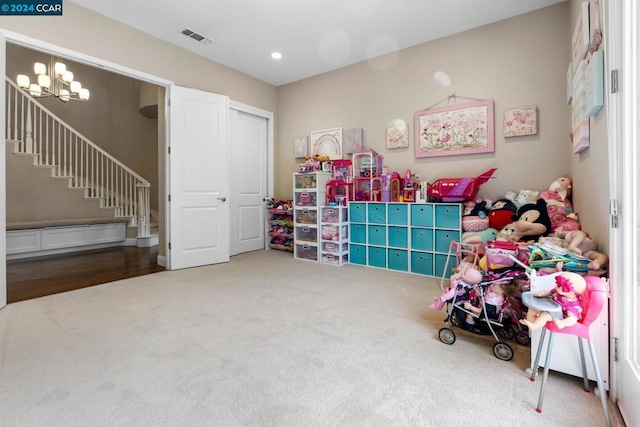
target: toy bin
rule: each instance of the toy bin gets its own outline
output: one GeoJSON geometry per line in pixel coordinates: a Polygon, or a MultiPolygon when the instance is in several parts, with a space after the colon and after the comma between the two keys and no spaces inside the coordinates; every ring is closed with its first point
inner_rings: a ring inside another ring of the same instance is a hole
{"type": "Polygon", "coordinates": [[[323,254],[321,258],[321,262],[326,264],[335,265],[343,265],[347,263],[348,263],[348,254],[345,254],[341,256],[339,255],[327,254],[323,254]]]}
{"type": "Polygon", "coordinates": [[[317,229],[309,227],[295,227],[295,240],[298,241],[317,243],[317,229]]]}
{"type": "Polygon", "coordinates": [[[299,224],[317,224],[317,211],[313,210],[298,210],[296,213],[296,223],[299,224]]]}
{"type": "Polygon", "coordinates": [[[322,240],[335,241],[340,241],[348,239],[348,229],[347,225],[334,225],[323,224],[321,227],[321,236],[322,240]]]}
{"type": "Polygon", "coordinates": [[[294,182],[295,182],[295,188],[300,189],[312,188],[315,189],[317,185],[316,180],[316,174],[296,174],[294,182]]]}
{"type": "Polygon", "coordinates": [[[348,249],[348,243],[339,243],[327,242],[323,242],[322,245],[322,252],[333,254],[339,254],[347,251],[348,249]]]}
{"type": "Polygon", "coordinates": [[[296,253],[296,258],[300,259],[316,261],[318,260],[317,255],[317,247],[308,245],[300,244],[296,244],[295,255],[296,253]]]}
{"type": "Polygon", "coordinates": [[[323,223],[339,223],[347,221],[347,211],[348,211],[346,207],[321,207],[321,217],[323,223]]]}
{"type": "Polygon", "coordinates": [[[295,206],[309,206],[311,207],[316,206],[317,201],[317,197],[316,192],[308,192],[305,191],[301,192],[296,192],[294,202],[295,200],[295,206]]]}

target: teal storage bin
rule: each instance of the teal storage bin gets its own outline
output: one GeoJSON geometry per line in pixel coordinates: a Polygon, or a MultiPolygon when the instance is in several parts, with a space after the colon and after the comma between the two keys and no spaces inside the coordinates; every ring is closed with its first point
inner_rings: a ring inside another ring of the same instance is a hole
{"type": "Polygon", "coordinates": [[[350,230],[349,234],[351,243],[357,243],[366,244],[366,225],[362,224],[350,224],[350,230]]]}
{"type": "Polygon", "coordinates": [[[392,203],[388,205],[388,212],[387,216],[389,225],[402,225],[406,226],[408,222],[408,205],[403,203],[403,204],[392,203]]]}
{"type": "Polygon", "coordinates": [[[426,275],[433,276],[433,254],[429,253],[411,251],[411,272],[413,273],[426,275]]]}
{"type": "Polygon", "coordinates": [[[390,249],[388,251],[388,268],[392,270],[402,271],[404,272],[408,271],[408,254],[406,250],[390,249]]]}
{"type": "Polygon", "coordinates": [[[349,203],[349,214],[350,222],[362,223],[366,223],[366,203],[355,203],[351,202],[353,203],[349,203]]]}
{"type": "Polygon", "coordinates": [[[411,248],[417,250],[429,251],[433,251],[433,230],[424,228],[411,228],[411,248]]]}
{"type": "MultiPolygon", "coordinates": [[[[445,272],[445,269],[447,261],[447,255],[441,254],[435,254],[434,259],[434,275],[437,277],[442,277],[445,272]]],[[[445,277],[450,277],[453,273],[452,269],[448,272],[447,272],[445,277]]],[[[453,264],[449,266],[453,269],[453,264]]]]}
{"type": "Polygon", "coordinates": [[[408,232],[406,227],[390,226],[388,229],[388,246],[392,247],[401,248],[408,248],[408,232]]]}
{"type": "Polygon", "coordinates": [[[387,224],[386,211],[386,204],[380,203],[368,203],[368,224],[387,224]]]}
{"type": "Polygon", "coordinates": [[[366,246],[361,245],[351,244],[349,247],[349,263],[354,264],[367,265],[366,258],[366,246]]]}
{"type": "Polygon", "coordinates": [[[373,247],[369,246],[368,249],[368,265],[375,267],[386,268],[386,258],[387,252],[385,248],[379,247],[373,247]]]}
{"type": "Polygon", "coordinates": [[[368,244],[372,245],[383,246],[387,245],[386,233],[387,231],[386,226],[378,225],[368,225],[368,244]]]}
{"type": "Polygon", "coordinates": [[[459,229],[461,221],[461,205],[435,205],[435,228],[448,228],[459,229]]]}
{"type": "Polygon", "coordinates": [[[444,230],[435,230],[435,251],[448,253],[450,247],[451,241],[460,241],[460,231],[444,230]]]}
{"type": "Polygon", "coordinates": [[[411,204],[411,226],[428,227],[433,227],[434,222],[433,219],[433,205],[429,204],[411,204]]]}

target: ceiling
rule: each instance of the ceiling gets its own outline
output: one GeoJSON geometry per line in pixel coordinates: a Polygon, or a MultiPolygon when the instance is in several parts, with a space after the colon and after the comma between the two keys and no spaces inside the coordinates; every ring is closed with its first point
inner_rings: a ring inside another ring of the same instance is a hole
{"type": "Polygon", "coordinates": [[[70,0],[78,4],[231,68],[276,86],[293,82],[415,45],[562,2],[567,0],[224,0],[70,0]],[[206,38],[200,42],[181,33],[187,28],[206,38]],[[270,57],[273,51],[281,52],[282,58],[276,61],[270,57]]]}

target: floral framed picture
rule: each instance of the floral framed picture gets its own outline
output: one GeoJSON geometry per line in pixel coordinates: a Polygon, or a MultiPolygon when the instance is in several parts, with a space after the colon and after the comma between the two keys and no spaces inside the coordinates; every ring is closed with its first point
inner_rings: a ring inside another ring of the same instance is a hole
{"type": "Polygon", "coordinates": [[[522,107],[506,110],[504,114],[503,128],[504,138],[511,137],[533,135],[537,134],[537,106],[525,106],[527,107],[522,107]]]}
{"type": "Polygon", "coordinates": [[[485,153],[494,152],[494,108],[493,99],[462,104],[432,108],[415,113],[415,158],[485,153]]]}
{"type": "Polygon", "coordinates": [[[345,148],[344,150],[346,154],[352,154],[361,151],[363,147],[363,128],[355,128],[353,129],[347,129],[345,132],[344,142],[345,148]]]}
{"type": "Polygon", "coordinates": [[[335,160],[342,159],[343,155],[342,146],[343,142],[342,135],[342,128],[334,128],[311,132],[311,140],[312,156],[326,156],[331,160],[335,160]]]}
{"type": "Polygon", "coordinates": [[[392,121],[387,125],[386,132],[386,145],[387,149],[404,148],[409,147],[409,131],[407,123],[404,120],[398,119],[392,121]]]}

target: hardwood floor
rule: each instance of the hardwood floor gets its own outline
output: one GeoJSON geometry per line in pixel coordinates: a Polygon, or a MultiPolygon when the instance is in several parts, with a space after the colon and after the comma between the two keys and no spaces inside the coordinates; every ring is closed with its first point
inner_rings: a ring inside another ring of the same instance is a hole
{"type": "Polygon", "coordinates": [[[7,277],[7,302],[11,303],[39,297],[87,287],[123,279],[163,271],[163,267],[157,264],[158,247],[142,248],[126,246],[50,256],[6,261],[7,277]]]}

